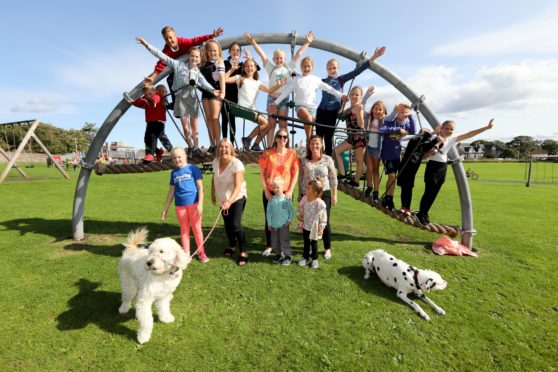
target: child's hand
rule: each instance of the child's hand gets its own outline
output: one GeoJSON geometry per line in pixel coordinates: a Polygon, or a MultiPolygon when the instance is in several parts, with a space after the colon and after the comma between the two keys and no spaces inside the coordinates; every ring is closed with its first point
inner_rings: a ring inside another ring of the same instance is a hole
{"type": "Polygon", "coordinates": [[[222,95],[220,90],[214,90],[213,93],[215,97],[220,98],[224,98],[224,94],[223,93],[222,95]]]}
{"type": "Polygon", "coordinates": [[[402,127],[400,130],[400,135],[403,136],[407,135],[408,132],[404,129],[402,127]]]}
{"type": "Polygon", "coordinates": [[[386,48],[387,47],[384,46],[376,48],[374,53],[370,60],[370,63],[374,62],[373,61],[381,56],[385,53],[386,48]]]}
{"type": "Polygon", "coordinates": [[[163,210],[162,213],[161,217],[163,221],[166,221],[167,214],[167,210],[163,210]]]}
{"type": "Polygon", "coordinates": [[[374,86],[370,86],[369,88],[368,86],[367,93],[367,94],[372,95],[374,93],[375,89],[375,87],[374,86]]]}
{"type": "Polygon", "coordinates": [[[148,44],[144,39],[138,36],[134,39],[140,44],[144,46],[147,46],[148,44]]]}
{"type": "Polygon", "coordinates": [[[348,100],[348,99],[347,95],[343,94],[341,98],[342,105],[343,104],[345,104],[348,100]]]}
{"type": "Polygon", "coordinates": [[[317,230],[319,230],[319,235],[323,235],[324,230],[325,229],[321,227],[317,230]]]}
{"type": "Polygon", "coordinates": [[[217,37],[223,34],[224,33],[224,29],[220,27],[216,28],[218,29],[214,29],[213,33],[213,37],[217,37]]]}
{"type": "Polygon", "coordinates": [[[309,31],[306,36],[306,39],[308,43],[312,43],[312,42],[314,39],[314,35],[312,31],[309,31]]]}
{"type": "Polygon", "coordinates": [[[242,35],[244,35],[245,40],[251,44],[253,44],[255,41],[253,37],[247,32],[246,32],[242,35]]]}
{"type": "Polygon", "coordinates": [[[491,129],[493,126],[494,118],[491,118],[487,126],[487,129],[491,129]]]}
{"type": "Polygon", "coordinates": [[[197,208],[198,213],[200,216],[201,218],[203,211],[203,205],[200,203],[198,203],[197,208]]]}
{"type": "Polygon", "coordinates": [[[222,203],[221,208],[226,211],[227,210],[230,208],[231,204],[232,203],[228,200],[227,200],[222,203]]]}

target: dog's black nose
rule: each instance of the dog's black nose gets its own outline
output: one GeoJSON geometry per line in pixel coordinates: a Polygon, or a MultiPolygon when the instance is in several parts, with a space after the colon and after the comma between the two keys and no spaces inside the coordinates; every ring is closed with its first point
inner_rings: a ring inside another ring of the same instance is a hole
{"type": "Polygon", "coordinates": [[[151,260],[147,261],[146,265],[147,263],[147,266],[151,267],[150,266],[154,263],[152,262],[154,261],[151,260]]]}

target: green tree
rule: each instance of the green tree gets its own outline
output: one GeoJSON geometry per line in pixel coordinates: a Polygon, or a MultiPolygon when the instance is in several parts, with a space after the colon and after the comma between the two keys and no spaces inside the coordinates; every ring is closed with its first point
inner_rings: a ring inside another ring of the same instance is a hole
{"type": "Polygon", "coordinates": [[[509,148],[516,150],[519,158],[525,158],[529,157],[536,148],[538,148],[540,143],[531,137],[529,136],[516,136],[511,141],[506,144],[509,148]]]}
{"type": "Polygon", "coordinates": [[[558,153],[558,141],[548,139],[543,141],[541,145],[541,149],[545,150],[548,154],[549,155],[557,155],[558,153]]]}

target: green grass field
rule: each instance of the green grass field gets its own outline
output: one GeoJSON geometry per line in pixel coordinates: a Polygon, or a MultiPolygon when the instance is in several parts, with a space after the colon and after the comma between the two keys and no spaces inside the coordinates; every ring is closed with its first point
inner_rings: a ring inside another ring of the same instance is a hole
{"type": "MultiPolygon", "coordinates": [[[[481,177],[479,181],[470,181],[479,258],[438,256],[431,252],[431,244],[438,236],[396,222],[377,211],[342,194],[332,212],[333,258],[327,262],[320,260],[320,269],[274,266],[259,254],[263,248],[263,211],[256,167],[247,168],[249,196],[244,218],[251,260],[246,268],[238,268],[233,260],[221,257],[227,242],[221,221],[205,247],[211,261],[205,265],[195,261],[188,267],[171,307],[177,321],[173,324],[156,323],[151,341],[142,346],[135,341],[138,325],[133,313],[123,316],[118,314],[120,292],[117,269],[123,241],[130,230],[145,224],[151,231],[150,238],[169,236],[177,238],[179,231],[174,214],[166,224],[159,219],[168,185],[168,173],[91,176],[85,208],[85,241],[71,241],[71,214],[77,173],[70,172],[72,180],[64,180],[56,170],[39,166],[26,170],[34,180],[25,181],[13,170],[7,182],[0,185],[0,249],[2,253],[0,302],[0,370],[389,370],[394,368],[428,370],[557,370],[558,314],[558,270],[557,249],[558,185],[523,185],[524,163],[475,163],[471,165],[481,177]],[[449,283],[445,290],[428,295],[448,313],[442,317],[425,304],[420,304],[433,320],[426,322],[375,277],[363,280],[362,255],[373,249],[384,249],[415,266],[438,271],[449,283]]],[[[456,183],[450,175],[431,213],[431,221],[452,224],[461,223],[456,183]]],[[[204,231],[208,229],[219,213],[205,194],[204,231]]],[[[302,245],[301,235],[291,233],[295,260],[301,257],[302,245]]],[[[418,174],[413,204],[416,208],[422,192],[422,174],[418,174]]],[[[210,176],[203,179],[209,187],[210,176]]]]}

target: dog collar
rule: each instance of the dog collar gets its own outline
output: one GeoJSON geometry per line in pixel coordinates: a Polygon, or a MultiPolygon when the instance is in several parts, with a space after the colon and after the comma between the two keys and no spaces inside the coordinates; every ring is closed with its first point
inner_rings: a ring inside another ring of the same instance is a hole
{"type": "Polygon", "coordinates": [[[414,268],[413,267],[414,274],[413,276],[415,285],[417,289],[417,290],[421,290],[420,286],[419,285],[418,276],[419,270],[414,268]]]}

